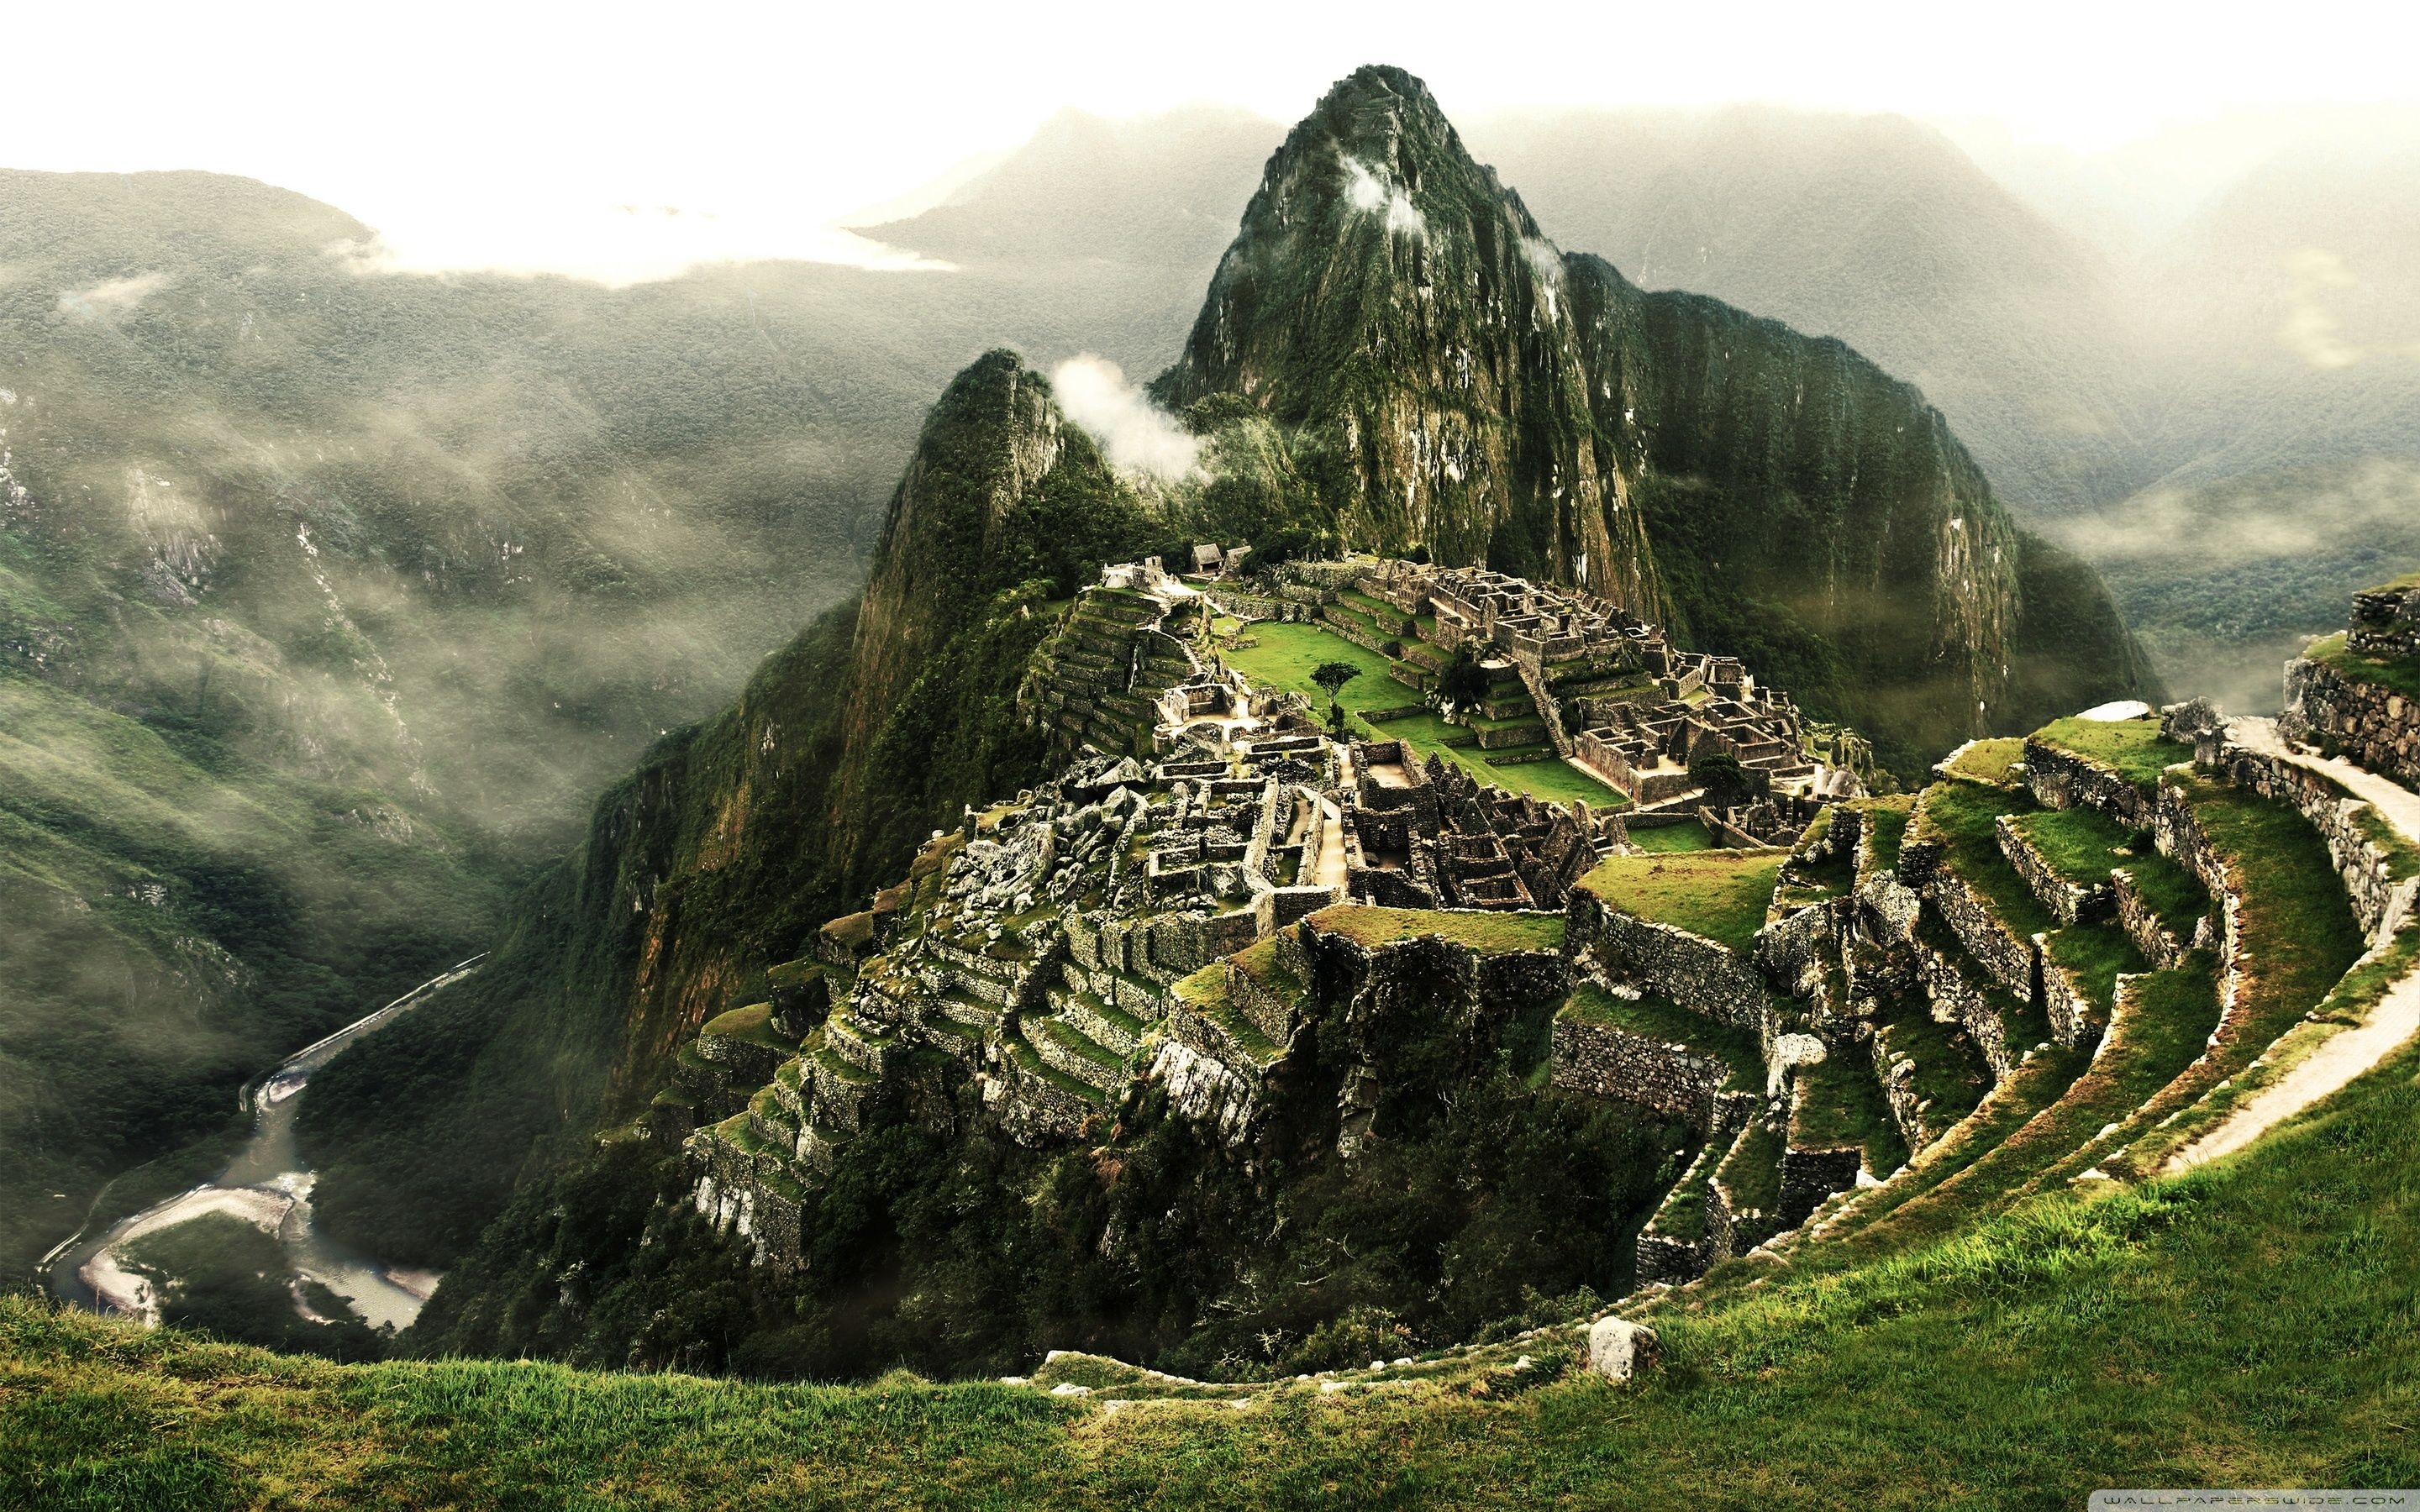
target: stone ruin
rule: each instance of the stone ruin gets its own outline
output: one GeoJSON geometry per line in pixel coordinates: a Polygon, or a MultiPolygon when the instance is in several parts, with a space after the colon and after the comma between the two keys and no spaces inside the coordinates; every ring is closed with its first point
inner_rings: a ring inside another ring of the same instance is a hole
{"type": "Polygon", "coordinates": [[[1553,804],[1481,783],[1467,772],[1434,754],[1420,764],[1402,741],[1356,741],[1349,754],[1356,780],[1342,815],[1347,885],[1351,897],[1390,907],[1505,910],[1560,909],[1572,885],[1602,857],[1624,847],[1628,833],[1619,813],[1594,814],[1585,801],[1553,804]]]}
{"type": "Polygon", "coordinates": [[[1854,771],[1826,764],[1809,753],[1801,717],[1787,693],[1761,687],[1738,658],[1676,650],[1657,626],[1583,593],[1554,590],[1487,569],[1372,561],[1357,579],[1360,590],[1416,619],[1435,616],[1431,642],[1445,653],[1470,646],[1484,665],[1517,671],[1559,754],[1647,809],[1685,800],[1698,791],[1688,772],[1691,762],[1711,751],[1729,753],[1768,784],[1770,811],[1742,811],[1725,822],[1759,843],[1788,845],[1824,802],[1863,794],[1854,771]]]}
{"type": "MultiPolygon", "coordinates": [[[[1596,918],[1581,883],[1603,858],[1633,849],[1623,815],[1504,791],[1438,755],[1419,762],[1401,741],[1334,742],[1317,728],[1302,697],[1260,689],[1207,654],[1200,593],[1150,561],[1109,567],[1031,664],[1019,702],[1068,754],[1058,777],[935,833],[901,881],[815,933],[807,957],[772,969],[772,1000],[716,1019],[682,1057],[677,1091],[659,1100],[649,1126],[687,1140],[700,1210],[750,1237],[765,1262],[796,1265],[807,1196],[873,1118],[896,1114],[945,1132],[967,1133],[970,1103],[1001,1136],[1033,1145],[1087,1137],[1139,1083],[1163,1086],[1178,1112],[1248,1155],[1320,981],[1357,981],[1377,1002],[1469,991],[1481,999],[1452,1011],[1478,1026],[1514,1011],[1555,1012],[1581,966],[1616,995],[1641,991],[1633,974],[1547,949],[1519,948],[1438,978],[1434,939],[1369,948],[1343,922],[1355,904],[1419,911],[1418,918],[1520,920],[1515,934],[1571,917],[1596,918]]],[[[1724,658],[1675,656],[1643,623],[1488,574],[1403,570],[1375,578],[1357,563],[1350,579],[1388,587],[1521,671],[1552,727],[1562,718],[1550,673],[1577,710],[1606,684],[1670,703],[1786,777],[1799,769],[1759,738],[1794,717],[1724,658]]],[[[1695,1068],[1695,1050],[1648,1047],[1607,1074],[1597,1037],[1566,1035],[1558,1023],[1557,1080],[1662,1106],[1667,1051],[1695,1068]]],[[[1792,793],[1745,811],[1704,814],[1738,844],[1760,844],[1800,816],[1792,793]]],[[[1706,1136],[1731,1143],[1754,1098],[1724,1082],[1722,1111],[1693,1114],[1706,1136]]],[[[1366,1143],[1370,1108],[1342,1108],[1342,1153],[1366,1143]]],[[[1377,1095],[1368,1078],[1347,1082],[1347,1103],[1377,1095]]],[[[1762,986],[1741,986],[1741,1002],[1766,1003],[1762,986]]]]}
{"type": "Polygon", "coordinates": [[[2420,661],[2420,580],[2406,580],[2354,594],[2348,633],[2348,647],[2355,653],[2386,660],[2420,661]]]}

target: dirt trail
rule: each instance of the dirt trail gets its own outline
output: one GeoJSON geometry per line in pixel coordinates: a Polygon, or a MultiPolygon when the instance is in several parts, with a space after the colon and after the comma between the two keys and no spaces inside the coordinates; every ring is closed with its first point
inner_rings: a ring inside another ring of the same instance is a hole
{"type": "MultiPolygon", "coordinates": [[[[2420,969],[2395,983],[2360,1026],[2332,1035],[2304,1062],[2226,1116],[2212,1129],[2173,1155],[2164,1169],[2173,1174],[2240,1150],[2278,1123],[2311,1107],[2374,1067],[2420,1031],[2420,969]]],[[[2279,735],[2273,720],[2246,718],[2234,721],[2230,733],[2239,745],[2276,755],[2333,779],[2370,804],[2407,841],[2420,845],[2420,796],[2393,781],[2342,761],[2307,754],[2291,748],[2279,735]]]]}

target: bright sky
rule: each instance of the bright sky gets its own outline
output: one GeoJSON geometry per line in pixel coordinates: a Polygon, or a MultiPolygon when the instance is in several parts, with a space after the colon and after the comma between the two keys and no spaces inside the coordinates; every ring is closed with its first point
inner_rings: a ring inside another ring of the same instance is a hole
{"type": "Polygon", "coordinates": [[[2241,107],[2412,100],[2420,7],[2319,0],[2275,5],[1848,0],[1718,4],[1399,0],[1371,7],[1232,0],[1210,6],[1027,3],[554,5],[427,0],[386,6],[134,0],[99,9],[8,0],[0,20],[8,58],[0,166],[51,169],[199,168],[256,177],[341,206],[379,228],[409,266],[547,268],[624,278],[666,272],[699,255],[864,256],[866,245],[828,229],[838,217],[912,190],[971,156],[1011,149],[1063,107],[1129,116],[1210,100],[1291,121],[1356,64],[1391,61],[1425,77],[1450,113],[1553,104],[1691,105],[1742,100],[1997,121],[2018,139],[2088,152],[2241,107]]]}

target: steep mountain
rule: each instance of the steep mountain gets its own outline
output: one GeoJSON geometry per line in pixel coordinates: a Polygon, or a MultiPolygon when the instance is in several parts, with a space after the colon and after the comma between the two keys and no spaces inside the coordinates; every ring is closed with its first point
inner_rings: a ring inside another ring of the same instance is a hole
{"type": "Polygon", "coordinates": [[[1746,655],[1824,713],[1869,728],[1904,761],[2006,718],[2018,721],[2147,684],[2139,654],[2108,612],[2071,613],[2100,590],[2063,557],[2037,562],[1938,411],[1853,351],[1699,296],[1643,292],[1600,258],[1559,254],[1512,192],[1473,161],[1424,86],[1396,69],[1365,69],[1339,85],[1273,156],[1180,359],[1155,387],[1173,406],[1234,394],[1296,436],[1297,460],[1347,542],[1395,551],[1424,545],[1443,562],[1473,562],[1590,589],[1683,628],[1703,645],[1746,655]],[[2030,628],[2021,579],[2041,585],[2030,628]],[[2031,648],[2027,677],[2013,671],[2018,644],[2031,648]]]}
{"type": "MultiPolygon", "coordinates": [[[[1042,738],[1012,704],[1019,671],[1100,563],[1173,548],[1204,520],[1248,504],[1272,531],[1492,561],[1624,595],[1713,649],[1738,652],[1823,715],[1868,723],[1911,765],[2032,702],[2070,708],[2143,686],[2131,645],[2091,575],[2015,532],[1936,411],[1846,348],[1693,296],[1642,293],[1597,259],[1559,255],[1511,194],[1471,161],[1422,85],[1397,70],[1371,69],[1343,81],[1271,160],[1183,353],[1156,387],[1200,434],[1213,476],[1138,481],[1112,474],[1035,372],[997,352],[960,374],[934,410],[892,503],[867,592],[767,662],[730,712],[669,738],[599,808],[584,850],[524,899],[508,946],[475,986],[354,1051],[317,1080],[302,1134],[323,1170],[322,1216],[378,1253],[448,1257],[492,1211],[532,1141],[635,1111],[707,1014],[764,995],[766,967],[797,953],[807,930],[897,879],[932,828],[1044,776],[1042,738]]],[[[541,1180],[454,1288],[466,1308],[487,1285],[520,1287],[551,1210],[541,1180]]]]}
{"type": "Polygon", "coordinates": [[[1043,742],[1013,711],[1018,674],[1079,579],[1148,543],[1152,521],[1051,398],[1047,379],[997,351],[963,371],[936,404],[892,501],[877,569],[861,598],[827,614],[760,668],[731,709],[659,741],[639,771],[604,796],[582,850],[543,875],[520,901],[492,968],[413,1018],[349,1053],[316,1079],[300,1134],[324,1177],[318,1207],[329,1227],[381,1255],[443,1259],[460,1252],[500,1204],[534,1139],[632,1112],[657,1090],[674,1052],[737,995],[763,995],[765,964],[786,958],[808,932],[898,869],[937,821],[1032,779],[1043,742]]]}

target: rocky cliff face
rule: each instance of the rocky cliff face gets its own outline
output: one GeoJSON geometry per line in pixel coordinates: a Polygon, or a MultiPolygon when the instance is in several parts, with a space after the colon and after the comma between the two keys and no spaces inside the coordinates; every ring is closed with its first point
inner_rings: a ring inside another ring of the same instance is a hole
{"type": "Polygon", "coordinates": [[[1987,729],[2016,726],[2149,685],[2141,656],[2107,605],[2099,582],[2067,558],[2036,564],[2062,633],[2027,635],[2026,543],[1937,410],[1849,348],[1699,296],[1642,292],[1599,258],[1560,253],[1492,171],[1473,162],[1423,85],[1397,69],[1367,67],[1339,85],[1272,158],[1180,359],[1156,386],[1170,404],[1237,394],[1293,435],[1296,463],[1345,542],[1395,552],[1422,544],[1442,562],[1475,563],[1595,591],[1678,628],[1701,647],[1746,656],[1824,715],[1869,727],[1903,762],[1987,729]],[[2024,677],[2011,665],[2020,640],[2033,650],[2024,677]]]}
{"type": "Polygon", "coordinates": [[[582,851],[545,874],[525,895],[489,971],[421,1018],[360,1047],[316,1093],[302,1134],[324,1178],[318,1205],[331,1227],[382,1255],[441,1258],[464,1247],[498,1206],[532,1141],[634,1110],[659,1084],[672,1057],[707,1017],[764,986],[764,966],[794,953],[799,938],[897,872],[931,826],[969,803],[1030,783],[1045,742],[1013,706],[1021,669],[1058,619],[1045,606],[1078,574],[1133,552],[1151,521],[1052,400],[1047,381],[1002,351],[970,365],[937,403],[892,506],[881,560],[861,601],[822,617],[764,664],[730,710],[661,740],[635,773],[602,797],[582,851]],[[423,1088],[421,1098],[386,1095],[398,1084],[423,1088]]]}
{"type": "Polygon", "coordinates": [[[1647,616],[1661,617],[1653,560],[1615,455],[1602,446],[1560,255],[1517,199],[1470,157],[1423,85],[1397,69],[1364,69],[1336,87],[1274,155],[1211,287],[1183,355],[1156,385],[1162,398],[1179,405],[1218,393],[1238,393],[1301,435],[1312,474],[1347,540],[1394,552],[1423,544],[1446,562],[1492,561],[1509,570],[1589,587],[1647,616]]]}

